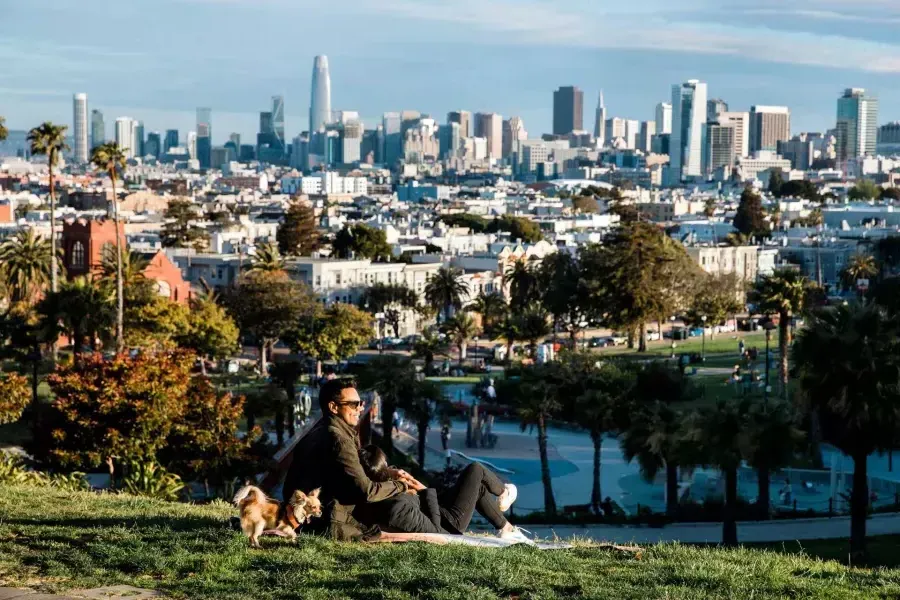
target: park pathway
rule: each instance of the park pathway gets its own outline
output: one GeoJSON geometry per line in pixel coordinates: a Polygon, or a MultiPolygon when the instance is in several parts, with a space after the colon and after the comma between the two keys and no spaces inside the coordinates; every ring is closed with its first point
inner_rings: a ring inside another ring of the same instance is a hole
{"type": "Polygon", "coordinates": [[[142,600],[152,598],[163,598],[162,594],[158,592],[126,585],[117,585],[98,588],[71,591],[63,595],[45,594],[28,589],[18,588],[0,587],[0,600],[67,600],[90,599],[117,599],[142,600]]]}

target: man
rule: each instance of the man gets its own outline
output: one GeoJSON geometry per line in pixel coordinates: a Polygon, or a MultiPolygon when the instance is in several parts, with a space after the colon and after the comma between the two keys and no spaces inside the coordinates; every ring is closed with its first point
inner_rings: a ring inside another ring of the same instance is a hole
{"type": "Polygon", "coordinates": [[[352,514],[356,505],[385,500],[406,492],[414,493],[425,487],[403,470],[394,471],[395,481],[374,482],[365,474],[359,459],[359,440],[357,430],[362,404],[354,383],[346,379],[331,379],[322,386],[319,393],[319,401],[323,416],[300,441],[294,451],[294,458],[286,476],[282,496],[288,498],[298,489],[305,492],[318,488],[322,489],[320,496],[323,506],[323,516],[313,520],[307,530],[326,534],[334,539],[343,541],[376,539],[380,534],[378,528],[362,525],[352,514]]]}

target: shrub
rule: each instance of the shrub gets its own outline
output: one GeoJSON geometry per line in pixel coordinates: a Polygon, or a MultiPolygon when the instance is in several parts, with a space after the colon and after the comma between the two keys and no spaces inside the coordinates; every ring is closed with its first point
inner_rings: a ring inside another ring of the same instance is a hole
{"type": "Polygon", "coordinates": [[[26,378],[15,373],[0,373],[0,425],[17,421],[21,416],[28,403],[31,396],[27,380],[26,378]]]}
{"type": "Polygon", "coordinates": [[[169,501],[176,501],[186,487],[180,476],[168,471],[156,463],[148,462],[132,462],[127,464],[127,472],[122,481],[122,489],[132,495],[142,496],[169,501]]]}

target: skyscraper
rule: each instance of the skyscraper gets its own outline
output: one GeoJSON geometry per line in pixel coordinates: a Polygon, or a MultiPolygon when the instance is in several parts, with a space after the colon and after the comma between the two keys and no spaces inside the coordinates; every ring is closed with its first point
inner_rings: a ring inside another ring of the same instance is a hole
{"type": "Polygon", "coordinates": [[[606,120],[604,129],[605,129],[604,137],[607,143],[612,144],[616,138],[626,139],[626,120],[618,117],[613,117],[606,120]]]}
{"type": "Polygon", "coordinates": [[[668,103],[658,103],[656,107],[656,128],[657,134],[670,134],[672,131],[672,105],[668,103]]]}
{"type": "Polygon", "coordinates": [[[487,141],[487,153],[489,158],[494,159],[498,159],[502,157],[502,140],[503,120],[501,115],[493,113],[475,113],[475,137],[484,137],[487,141]]]}
{"type": "Polygon", "coordinates": [[[749,138],[749,153],[760,152],[775,152],[779,141],[787,141],[791,138],[790,129],[790,112],[788,108],[783,106],[752,106],[750,111],[749,138]]]}
{"type": "Polygon", "coordinates": [[[565,86],[555,91],[553,95],[553,135],[566,135],[573,131],[583,131],[583,93],[579,88],[572,86],[565,86]]]}
{"type": "Polygon", "coordinates": [[[348,120],[340,125],[341,162],[344,164],[351,164],[361,161],[361,148],[364,129],[362,122],[358,120],[348,120]]]}
{"type": "Polygon", "coordinates": [[[177,129],[170,129],[166,131],[163,151],[168,154],[169,149],[175,147],[179,147],[179,133],[177,129]]]}
{"type": "Polygon", "coordinates": [[[89,141],[88,136],[88,118],[87,95],[83,93],[74,94],[73,103],[73,108],[74,162],[77,164],[86,164],[88,160],[89,141]]]}
{"type": "Polygon", "coordinates": [[[702,157],[704,144],[703,135],[706,122],[707,98],[707,84],[697,80],[690,80],[682,84],[675,84],[672,88],[672,132],[670,142],[670,154],[669,173],[670,183],[676,183],[691,177],[700,177],[702,173],[702,157]]]}
{"type": "Polygon", "coordinates": [[[328,61],[326,55],[315,56],[312,75],[309,131],[311,136],[331,122],[331,86],[328,61]]]}
{"type": "Polygon", "coordinates": [[[115,141],[118,146],[123,149],[127,158],[132,158],[135,156],[134,135],[135,121],[128,117],[118,117],[115,123],[115,141]]]}
{"type": "Polygon", "coordinates": [[[144,125],[142,121],[133,121],[132,138],[132,146],[134,149],[134,157],[143,157],[145,153],[144,146],[145,135],[144,134],[144,125]]]}
{"type": "Polygon", "coordinates": [[[91,147],[92,149],[106,142],[105,124],[102,112],[95,109],[91,113],[91,147]]]}
{"type": "Polygon", "coordinates": [[[472,116],[469,111],[459,110],[461,111],[453,111],[448,113],[447,118],[447,123],[458,123],[460,127],[459,135],[463,138],[472,137],[472,125],[471,127],[472,116]]]}
{"type": "Polygon", "coordinates": [[[524,126],[524,121],[519,117],[514,116],[503,122],[503,132],[502,155],[505,159],[514,153],[518,153],[520,148],[521,142],[527,139],[527,132],[524,126]]]}
{"type": "Polygon", "coordinates": [[[599,94],[599,98],[595,116],[595,120],[594,137],[596,138],[597,146],[602,148],[605,144],[606,140],[605,130],[607,117],[604,101],[603,91],[601,90],[599,94]]]}
{"type": "Polygon", "coordinates": [[[709,121],[707,125],[706,142],[704,150],[704,171],[706,175],[715,175],[718,170],[724,167],[727,176],[736,164],[738,158],[749,156],[749,112],[732,112],[724,111],[717,114],[708,116],[709,121]]]}
{"type": "Polygon", "coordinates": [[[641,123],[639,138],[636,147],[645,153],[650,153],[652,149],[652,139],[656,132],[656,125],[655,121],[645,121],[641,123]]]}
{"type": "Polygon", "coordinates": [[[200,168],[205,169],[211,168],[212,160],[211,108],[197,108],[196,155],[200,168]]]}
{"type": "Polygon", "coordinates": [[[641,125],[638,120],[629,120],[625,120],[625,138],[628,150],[637,148],[637,145],[640,134],[641,125]]]}
{"type": "Polygon", "coordinates": [[[444,159],[451,158],[457,158],[460,153],[460,149],[462,145],[461,139],[461,125],[457,122],[449,121],[445,125],[440,127],[439,131],[440,151],[440,157],[444,159]]]}
{"type": "Polygon", "coordinates": [[[286,147],[284,113],[284,96],[277,95],[272,97],[272,127],[273,133],[283,153],[286,147]]]}
{"type": "Polygon", "coordinates": [[[874,155],[876,151],[878,128],[877,124],[878,110],[878,99],[871,95],[867,95],[865,89],[859,88],[848,88],[837,102],[837,141],[836,148],[838,161],[842,162],[863,156],[874,155]]]}
{"type": "Polygon", "coordinates": [[[713,122],[720,113],[728,111],[728,104],[724,100],[718,99],[712,99],[707,101],[707,117],[710,122],[713,122]]]}
{"type": "Polygon", "coordinates": [[[382,155],[384,164],[389,165],[394,165],[399,159],[402,153],[403,142],[401,133],[402,125],[401,113],[395,112],[388,112],[383,114],[382,127],[382,132],[383,146],[382,155]]]}
{"type": "Polygon", "coordinates": [[[152,156],[155,158],[159,158],[161,153],[162,140],[162,136],[160,132],[150,132],[147,136],[146,142],[144,146],[144,152],[146,156],[152,156]]]}
{"type": "MultiPolygon", "coordinates": [[[[735,147],[734,149],[736,157],[748,157],[750,153],[749,148],[749,134],[750,116],[748,112],[737,112],[728,111],[719,113],[717,119],[720,124],[733,126],[735,130],[734,141],[735,147]]],[[[708,116],[709,121],[713,120],[713,116],[708,116]]]]}
{"type": "Polygon", "coordinates": [[[191,159],[198,159],[198,146],[197,141],[198,137],[196,131],[189,131],[187,135],[186,142],[188,153],[191,159]]]}

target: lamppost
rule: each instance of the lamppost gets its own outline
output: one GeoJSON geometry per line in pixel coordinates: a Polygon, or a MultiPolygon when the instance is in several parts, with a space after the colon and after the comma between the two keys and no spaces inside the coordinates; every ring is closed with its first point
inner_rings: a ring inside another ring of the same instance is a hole
{"type": "Polygon", "coordinates": [[[702,335],[701,358],[701,362],[705,362],[705,332],[706,328],[705,326],[707,319],[707,315],[701,316],[702,328],[702,335]]]}
{"type": "Polygon", "coordinates": [[[385,315],[383,312],[377,312],[374,316],[378,323],[378,336],[379,334],[378,344],[379,354],[383,354],[384,348],[384,341],[383,330],[385,315]]]}
{"type": "Polygon", "coordinates": [[[765,357],[765,377],[764,400],[764,404],[767,408],[770,390],[769,379],[770,361],[769,354],[771,331],[776,327],[769,317],[765,317],[760,323],[763,327],[765,331],[766,344],[765,357]]]}
{"type": "Polygon", "coordinates": [[[670,317],[671,325],[670,333],[671,337],[671,353],[670,358],[675,359],[675,350],[676,346],[675,337],[675,324],[676,318],[674,315],[670,317]]]}

